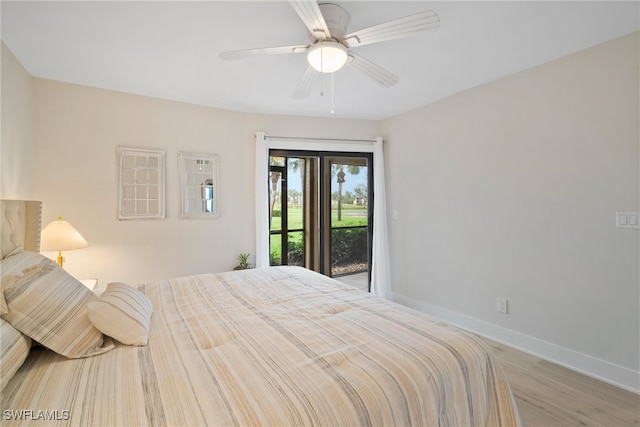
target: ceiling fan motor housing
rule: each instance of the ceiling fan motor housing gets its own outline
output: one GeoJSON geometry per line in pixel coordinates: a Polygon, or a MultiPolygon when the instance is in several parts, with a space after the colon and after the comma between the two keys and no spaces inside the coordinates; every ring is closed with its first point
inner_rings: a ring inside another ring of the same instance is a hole
{"type": "Polygon", "coordinates": [[[336,4],[330,3],[321,3],[318,5],[326,23],[326,24],[331,34],[331,37],[341,41],[346,33],[350,20],[350,16],[344,8],[336,4]]]}

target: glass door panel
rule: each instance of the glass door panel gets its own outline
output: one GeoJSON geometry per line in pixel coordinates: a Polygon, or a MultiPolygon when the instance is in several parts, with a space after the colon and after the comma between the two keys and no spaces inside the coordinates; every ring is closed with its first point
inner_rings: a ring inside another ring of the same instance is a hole
{"type": "Polygon", "coordinates": [[[304,219],[305,179],[306,159],[286,156],[270,156],[270,173],[269,177],[270,193],[270,265],[294,265],[305,266],[305,223],[304,219]]]}
{"type": "Polygon", "coordinates": [[[370,173],[369,158],[365,157],[329,157],[327,163],[331,176],[329,191],[331,202],[329,220],[330,225],[329,260],[331,277],[360,274],[368,278],[370,253],[369,232],[370,228],[369,195],[369,177],[370,173]]]}

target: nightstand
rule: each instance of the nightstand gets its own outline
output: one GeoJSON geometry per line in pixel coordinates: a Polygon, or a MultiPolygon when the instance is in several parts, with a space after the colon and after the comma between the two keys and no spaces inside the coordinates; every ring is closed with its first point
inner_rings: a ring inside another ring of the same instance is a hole
{"type": "Polygon", "coordinates": [[[95,295],[99,296],[105,291],[107,286],[106,283],[98,283],[98,279],[83,279],[79,281],[84,284],[88,289],[92,290],[95,295]]]}
{"type": "Polygon", "coordinates": [[[80,279],[82,280],[78,280],[89,289],[93,291],[96,287],[98,280],[96,279],[80,279]]]}

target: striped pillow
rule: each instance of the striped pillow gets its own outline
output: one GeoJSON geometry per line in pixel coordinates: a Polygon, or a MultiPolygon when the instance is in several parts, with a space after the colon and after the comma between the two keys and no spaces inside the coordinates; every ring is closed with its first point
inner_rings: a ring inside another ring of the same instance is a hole
{"type": "Polygon", "coordinates": [[[14,282],[21,273],[23,269],[39,263],[53,263],[50,259],[45,257],[39,253],[31,252],[13,251],[7,257],[3,258],[0,264],[0,271],[2,278],[0,296],[0,315],[8,314],[8,307],[4,295],[4,289],[14,282]]]}
{"type": "Polygon", "coordinates": [[[124,344],[131,345],[146,345],[148,341],[151,316],[153,312],[153,306],[150,300],[139,290],[126,284],[125,283],[109,283],[106,289],[98,299],[90,302],[87,305],[89,319],[98,330],[124,344]]]}
{"type": "Polygon", "coordinates": [[[49,259],[39,254],[24,252],[7,258],[2,261],[2,288],[8,309],[8,313],[2,315],[12,326],[39,343],[57,353],[70,358],[86,357],[105,352],[115,347],[111,340],[105,340],[101,332],[92,325],[88,318],[86,304],[96,298],[90,290],[49,259]],[[18,273],[17,270],[26,264],[31,264],[18,273]]]}
{"type": "Polygon", "coordinates": [[[31,339],[14,328],[6,321],[0,318],[0,389],[4,389],[6,385],[23,363],[29,353],[31,345],[31,339]]]}

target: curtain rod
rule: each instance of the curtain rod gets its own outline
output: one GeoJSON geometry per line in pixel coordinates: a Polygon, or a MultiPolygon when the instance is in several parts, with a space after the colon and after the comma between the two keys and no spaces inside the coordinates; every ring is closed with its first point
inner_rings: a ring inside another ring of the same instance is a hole
{"type": "Polygon", "coordinates": [[[300,137],[296,137],[276,136],[264,135],[265,140],[273,139],[282,140],[288,140],[306,142],[304,141],[314,142],[312,141],[327,142],[354,143],[358,144],[367,143],[375,143],[377,139],[350,139],[318,138],[300,137]]]}

